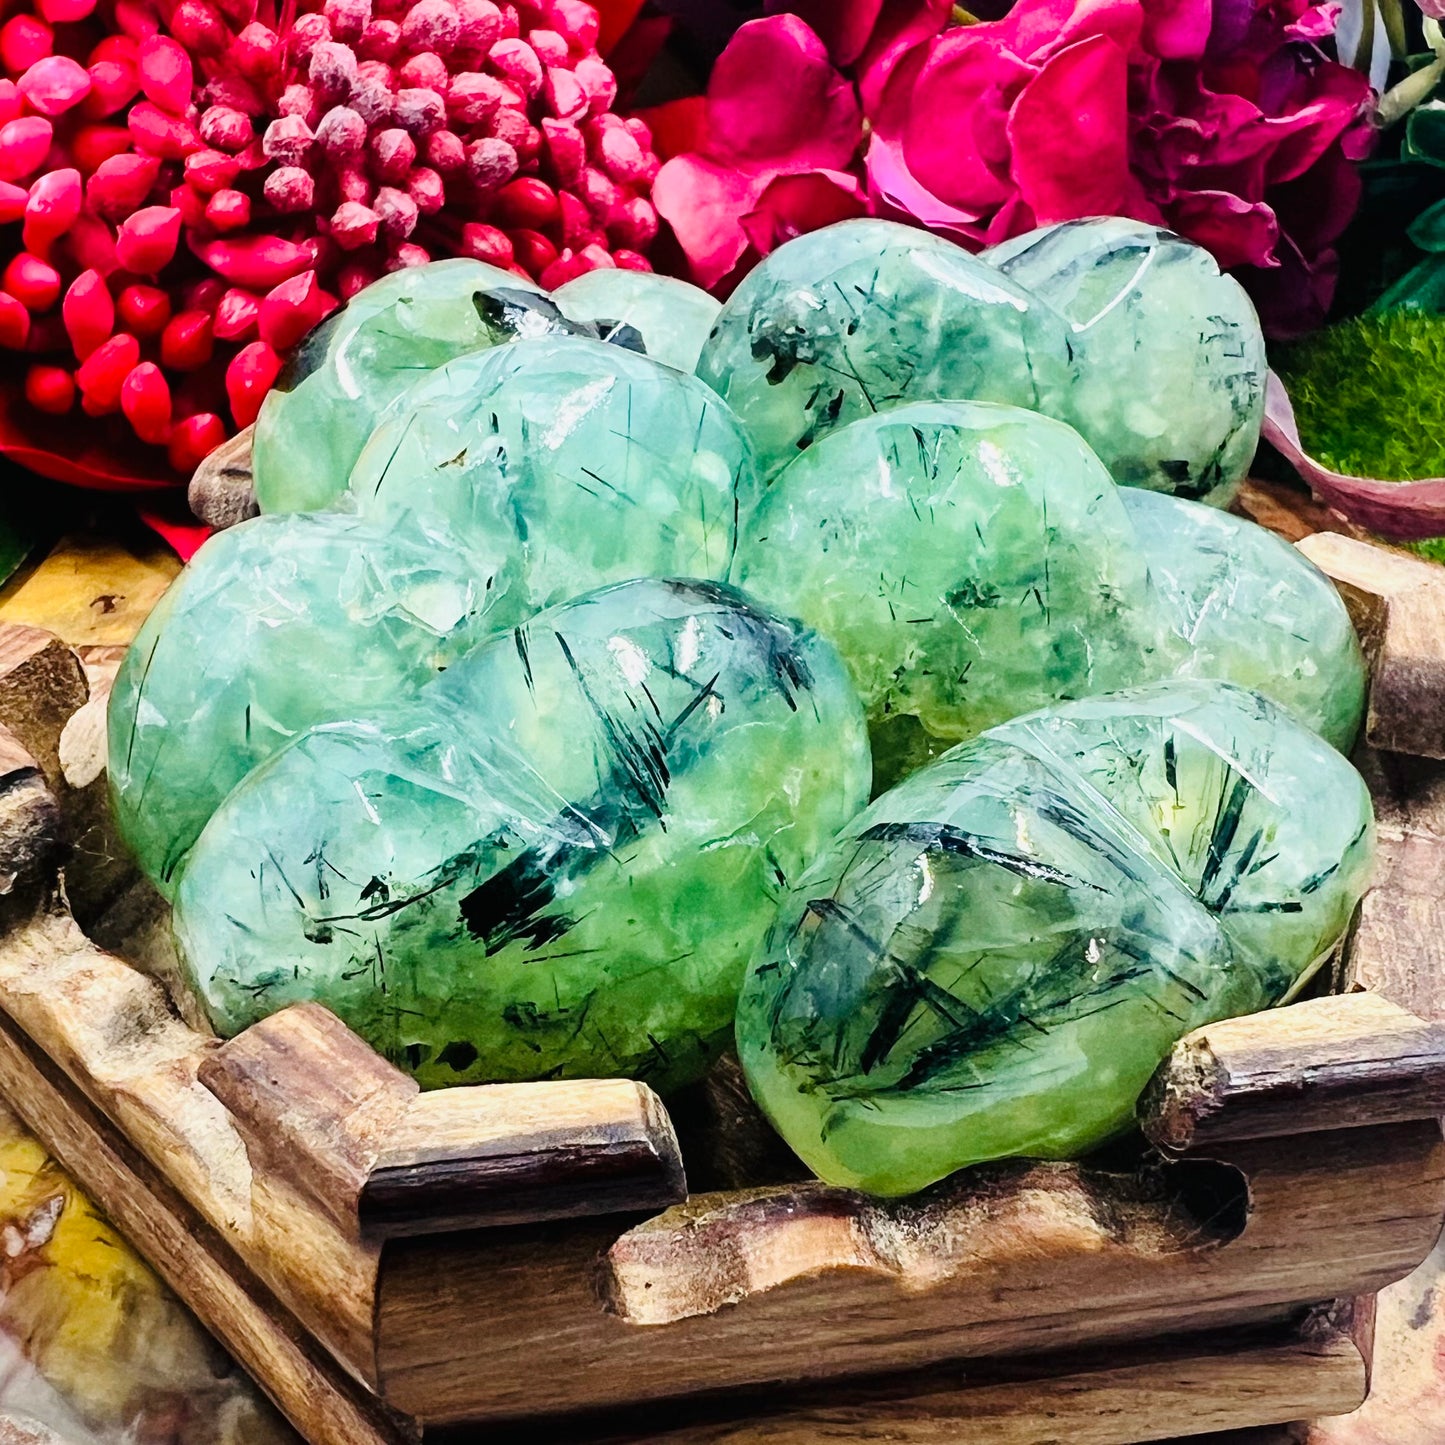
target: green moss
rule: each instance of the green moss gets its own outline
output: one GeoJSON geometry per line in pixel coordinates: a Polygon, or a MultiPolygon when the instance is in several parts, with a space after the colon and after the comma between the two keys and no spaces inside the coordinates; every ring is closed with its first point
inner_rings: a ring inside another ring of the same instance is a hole
{"type": "MultiPolygon", "coordinates": [[[[1350,474],[1402,481],[1445,476],[1445,317],[1414,310],[1401,310],[1361,316],[1330,327],[1296,344],[1276,350],[1270,359],[1288,389],[1306,449],[1328,466],[1350,474]]],[[[1445,537],[1413,544],[1413,550],[1436,561],[1445,562],[1445,537]]]]}

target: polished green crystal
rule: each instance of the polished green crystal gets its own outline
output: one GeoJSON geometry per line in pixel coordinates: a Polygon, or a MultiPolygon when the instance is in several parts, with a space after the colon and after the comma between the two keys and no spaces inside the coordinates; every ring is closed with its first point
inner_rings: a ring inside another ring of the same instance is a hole
{"type": "Polygon", "coordinates": [[[1258,444],[1268,366],[1260,324],[1248,295],[1234,277],[1222,274],[1208,250],[1155,226],[1118,216],[1066,222],[1029,232],[982,253],[981,257],[1034,297],[1048,303],[1070,321],[1076,365],[1066,410],[1054,412],[1075,424],[1107,464],[1118,483],[1226,505],[1249,466],[1258,444]]]}
{"type": "Polygon", "coordinates": [[[1364,708],[1367,676],[1359,641],[1340,595],[1332,582],[1295,548],[1255,523],[1211,507],[1131,488],[1120,494],[1167,619],[1180,641],[1174,675],[1231,681],[1260,692],[1284,707],[1346,753],[1356,738],[1364,708]]]}
{"type": "Polygon", "coordinates": [[[384,525],[406,517],[447,543],[511,558],[499,580],[494,619],[509,625],[550,604],[606,583],[648,575],[726,579],[734,557],[740,520],[751,516],[761,493],[749,443],[733,414],[698,379],[616,345],[566,335],[523,341],[457,359],[430,373],[400,397],[372,434],[350,478],[350,503],[384,525]]]}
{"type": "Polygon", "coordinates": [[[734,575],[740,585],[804,620],[839,648],[868,713],[880,787],[962,739],[1045,702],[1102,692],[1171,671],[1174,641],[1151,596],[1146,568],[1120,495],[1105,469],[1072,428],[1032,412],[994,404],[953,402],[912,405],[853,422],[815,443],[774,480],[762,506],[745,526],[734,575]]]}
{"type": "Polygon", "coordinates": [[[724,306],[697,365],[697,373],[743,418],[753,438],[764,474],[773,475],[821,436],[861,417],[910,403],[949,399],[1003,402],[1053,412],[1066,396],[1072,372],[1067,322],[995,269],[940,236],[888,221],[854,219],[799,237],[778,248],[748,274],[724,306]]]}
{"type": "Polygon", "coordinates": [[[561,286],[553,294],[554,303],[571,319],[599,325],[604,340],[614,336],[620,328],[631,327],[637,331],[648,356],[690,374],[694,371],[702,348],[722,306],[702,289],[671,277],[622,269],[602,268],[585,273],[561,286]]]}
{"type": "Polygon", "coordinates": [[[870,413],[923,400],[987,400],[1014,404],[1067,421],[1078,429],[1119,482],[1225,503],[1249,464],[1259,436],[1266,365],[1259,323],[1243,289],[1202,248],[1154,227],[1114,217],[1048,226],[976,257],[940,237],[887,221],[849,220],[789,241],[756,266],[725,304],[696,369],[745,418],[768,476],[829,431],[870,413]]]}
{"type": "Polygon", "coordinates": [[[913,1192],[965,1166],[1002,1157],[1076,1157],[1132,1126],[1138,1095],[1177,1038],[1209,1021],[1274,1005],[1295,992],[1339,940],[1368,881],[1373,853],[1372,809],[1364,783],[1338,752],[1265,699],[1225,684],[1168,682],[1044,710],[998,727],[914,775],[855,818],[794,888],[747,972],[736,1024],[739,1051],[753,1094],[789,1144],[824,1180],[890,1196],[913,1192]]]}
{"type": "Polygon", "coordinates": [[[210,538],[149,615],[123,661],[108,704],[108,770],[114,813],[121,836],[159,890],[171,894],[176,868],[217,805],[250,770],[312,724],[372,705],[378,699],[415,690],[472,645],[487,630],[488,583],[473,560],[339,514],[256,517],[210,538]]]}
{"type": "Polygon", "coordinates": [[[584,595],[482,645],[410,702],[366,718],[318,726],[254,771],[218,810],[186,861],[175,897],[175,931],[190,979],[217,1029],[228,1034],[297,999],[318,999],[426,1085],[565,1076],[631,1075],[666,1089],[698,1076],[728,1037],[742,971],[786,887],[867,797],[869,768],[863,718],[838,658],[823,641],[720,584],[644,580],[584,595]]]}
{"type": "Polygon", "coordinates": [[[509,338],[512,332],[500,310],[507,297],[540,293],[533,283],[495,267],[463,258],[399,270],[372,283],[312,330],[292,354],[262,406],[255,428],[252,463],[257,499],[263,512],[299,511],[327,506],[344,491],[346,479],[381,411],[422,373],[462,354],[509,338]]]}

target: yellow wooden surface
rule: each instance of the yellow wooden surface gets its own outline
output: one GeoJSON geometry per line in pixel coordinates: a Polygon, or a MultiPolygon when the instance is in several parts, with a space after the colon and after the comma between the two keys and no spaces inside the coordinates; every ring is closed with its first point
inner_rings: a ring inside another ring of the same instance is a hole
{"type": "Polygon", "coordinates": [[[0,622],[23,623],[53,632],[78,650],[129,644],[146,616],[182,568],[177,556],[158,539],[137,539],[133,544],[92,536],[64,537],[35,567],[23,570],[0,591],[0,622]]]}

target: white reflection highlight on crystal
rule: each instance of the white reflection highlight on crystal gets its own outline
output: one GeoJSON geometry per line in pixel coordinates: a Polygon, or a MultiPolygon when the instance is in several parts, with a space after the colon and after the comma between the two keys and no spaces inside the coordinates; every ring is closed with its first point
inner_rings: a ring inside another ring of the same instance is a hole
{"type": "Polygon", "coordinates": [[[699,619],[694,614],[686,620],[678,643],[677,658],[677,670],[684,674],[690,673],[698,661],[701,651],[701,629],[699,619]]]}
{"type": "Polygon", "coordinates": [[[608,641],[607,646],[628,684],[635,687],[640,685],[650,673],[650,658],[633,640],[620,636],[613,636],[608,641]]]}

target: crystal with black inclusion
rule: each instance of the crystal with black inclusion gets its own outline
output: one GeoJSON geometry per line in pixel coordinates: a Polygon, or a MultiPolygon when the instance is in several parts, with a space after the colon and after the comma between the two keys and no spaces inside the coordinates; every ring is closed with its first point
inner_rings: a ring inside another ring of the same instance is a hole
{"type": "Polygon", "coordinates": [[[1222,273],[1210,251],[1166,230],[1119,216],[1066,222],[1032,231],[982,253],[981,259],[1068,318],[1077,365],[1064,418],[1074,423],[1108,464],[1117,482],[1225,507],[1244,476],[1258,444],[1268,366],[1263,337],[1252,302],[1236,278],[1222,273]]]}
{"type": "Polygon", "coordinates": [[[381,410],[422,374],[463,353],[512,339],[508,318],[519,320],[528,314],[515,298],[538,290],[524,279],[475,260],[455,259],[391,273],[361,291],[311,333],[264,402],[255,427],[252,464],[257,498],[263,512],[290,512],[329,506],[344,490],[345,480],[381,410]],[[512,311],[487,299],[498,290],[512,299],[512,311]]]}
{"type": "Polygon", "coordinates": [[[1167,682],[1044,710],[997,727],[918,772],[855,818],[794,888],[747,972],[736,1025],[739,1050],[754,1095],[792,1148],[825,1180],[886,1195],[908,1194],[964,1166],[1005,1156],[1072,1158],[1131,1126],[1137,1097],[1174,1042],[1195,1026],[1280,1003],[1298,989],[1341,937],[1368,882],[1374,846],[1371,807],[1363,781],[1338,752],[1260,696],[1217,682],[1167,682]]]}
{"type": "Polygon", "coordinates": [[[175,930],[192,983],[219,1031],[230,1034],[297,999],[318,999],[426,1085],[492,1080],[628,1075],[667,1089],[698,1076],[728,1037],[741,973],[786,886],[867,797],[870,764],[861,712],[838,658],[822,640],[721,584],[648,580],[592,592],[492,638],[408,703],[366,720],[318,726],[245,779],[217,813],[186,861],[176,897],[175,930]]]}

